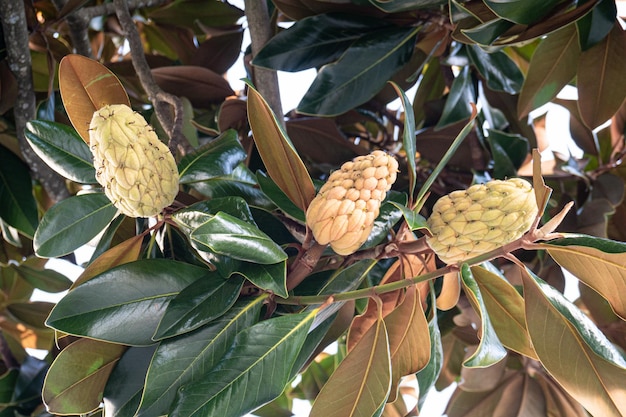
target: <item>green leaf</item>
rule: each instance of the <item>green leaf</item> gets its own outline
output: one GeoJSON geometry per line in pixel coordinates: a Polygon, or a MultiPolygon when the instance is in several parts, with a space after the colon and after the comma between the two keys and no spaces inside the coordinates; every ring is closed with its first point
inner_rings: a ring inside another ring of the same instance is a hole
{"type": "Polygon", "coordinates": [[[315,195],[315,188],[308,172],[284,129],[267,103],[252,86],[248,85],[249,89],[248,104],[248,116],[255,143],[269,176],[297,207],[304,211],[315,195]]]}
{"type": "Polygon", "coordinates": [[[408,227],[413,231],[419,229],[423,229],[427,228],[426,220],[423,216],[416,212],[411,210],[407,207],[403,205],[393,202],[389,202],[394,206],[400,210],[406,222],[408,227]]]}
{"type": "Polygon", "coordinates": [[[461,33],[474,42],[479,45],[488,46],[492,45],[498,38],[514,26],[514,23],[504,19],[494,19],[467,29],[461,29],[461,33]]]}
{"type": "Polygon", "coordinates": [[[148,12],[147,17],[158,24],[197,28],[198,23],[208,27],[228,27],[236,24],[239,19],[243,16],[243,11],[231,4],[219,2],[213,2],[207,3],[202,0],[176,0],[164,6],[152,9],[148,12]]]}
{"type": "Polygon", "coordinates": [[[496,51],[488,53],[480,47],[476,45],[469,45],[466,50],[472,63],[486,81],[488,87],[492,90],[505,92],[511,94],[518,94],[524,81],[524,75],[512,59],[508,55],[501,51],[496,51]]]}
{"type": "Polygon", "coordinates": [[[416,127],[415,123],[414,110],[408,98],[403,90],[396,83],[391,83],[393,87],[396,91],[400,98],[404,112],[403,141],[403,147],[407,156],[407,162],[409,170],[409,199],[412,200],[413,195],[416,183],[416,163],[415,159],[416,151],[416,142],[415,138],[416,132],[416,127]]]}
{"type": "Polygon", "coordinates": [[[360,15],[337,13],[315,15],[299,20],[294,25],[271,38],[253,59],[252,64],[258,66],[270,68],[275,70],[296,72],[310,68],[316,68],[335,60],[355,41],[371,30],[390,25],[382,20],[360,15]]]}
{"type": "Polygon", "coordinates": [[[269,291],[283,298],[288,298],[288,293],[286,285],[286,274],[287,266],[286,261],[267,265],[245,262],[241,264],[237,272],[242,275],[248,280],[256,286],[264,290],[269,291]]]}
{"type": "Polygon", "coordinates": [[[574,25],[568,25],[548,35],[538,46],[532,56],[526,77],[519,96],[518,105],[518,114],[520,118],[537,108],[553,99],[559,92],[566,85],[575,77],[578,58],[580,54],[580,48],[577,41],[577,33],[574,25]]]}
{"type": "Polygon", "coordinates": [[[444,363],[444,355],[441,334],[438,323],[436,305],[436,300],[435,293],[431,284],[432,316],[428,323],[431,349],[429,362],[425,367],[416,374],[416,377],[419,389],[419,398],[418,407],[420,410],[427,395],[428,391],[432,388],[439,377],[444,363]]]}
{"type": "Polygon", "coordinates": [[[475,280],[471,271],[467,264],[463,264],[461,271],[461,277],[465,291],[470,301],[481,317],[481,329],[479,332],[481,339],[477,349],[469,358],[464,361],[463,366],[471,368],[477,367],[482,368],[488,367],[500,361],[506,357],[507,352],[502,345],[494,329],[482,295],[478,285],[475,280]]]}
{"type": "Polygon", "coordinates": [[[465,66],[461,70],[453,82],[447,97],[442,114],[435,128],[440,129],[471,117],[472,113],[472,108],[471,103],[476,103],[476,93],[472,79],[469,66],[465,66]]]}
{"type": "Polygon", "coordinates": [[[47,258],[58,257],[71,253],[95,237],[109,224],[118,211],[104,193],[94,193],[70,197],[57,203],[45,213],[35,234],[33,245],[38,256],[47,258]]]}
{"type": "Polygon", "coordinates": [[[62,124],[49,121],[33,120],[27,123],[25,130],[25,136],[37,155],[49,166],[61,175],[75,182],[89,184],[97,184],[93,162],[93,156],[88,146],[73,128],[62,124]]]}
{"type": "Polygon", "coordinates": [[[146,372],[149,366],[157,345],[146,347],[131,347],[126,350],[110,375],[104,390],[104,397],[103,399],[106,417],[134,417],[139,405],[144,387],[146,372]]]}
{"type": "Polygon", "coordinates": [[[102,399],[105,385],[110,374],[126,347],[88,339],[79,339],[61,351],[51,366],[47,374],[42,391],[43,400],[49,412],[62,415],[73,414],[86,414],[98,408],[102,399]]]}
{"type": "Polygon", "coordinates": [[[422,9],[426,9],[448,3],[446,0],[369,0],[370,3],[387,13],[394,13],[422,9]]]}
{"type": "Polygon", "coordinates": [[[342,361],[318,395],[311,410],[310,417],[343,416],[380,416],[390,392],[391,386],[391,362],[388,337],[385,323],[381,316],[360,340],[342,361]]]}
{"type": "Polygon", "coordinates": [[[190,333],[177,337],[161,341],[154,355],[145,380],[145,388],[136,417],[148,417],[167,414],[179,388],[186,384],[193,384],[203,381],[206,372],[217,366],[228,351],[236,335],[243,330],[251,326],[258,321],[261,308],[267,297],[261,296],[248,301],[240,301],[224,315],[211,323],[190,333]]]}
{"type": "Polygon", "coordinates": [[[204,375],[202,381],[186,384],[180,388],[172,409],[170,413],[170,417],[194,417],[216,415],[227,417],[238,417],[278,397],[290,380],[292,366],[305,339],[316,312],[296,314],[269,319],[243,330],[236,335],[233,343],[226,354],[215,368],[204,375]]]}
{"type": "Polygon", "coordinates": [[[236,301],[243,285],[244,280],[240,277],[235,276],[228,279],[223,278],[216,272],[195,281],[178,293],[169,303],[153,337],[154,341],[175,336],[191,331],[223,315],[236,301]]]}
{"type": "Polygon", "coordinates": [[[580,19],[576,21],[576,25],[579,42],[583,51],[588,49],[603,40],[613,27],[617,14],[616,2],[613,0],[601,0],[590,12],[580,19]]]}
{"type": "Polygon", "coordinates": [[[579,279],[609,301],[613,309],[622,319],[626,319],[626,299],[621,292],[615,289],[626,288],[626,243],[582,235],[566,235],[565,238],[547,242],[541,245],[558,264],[573,274],[579,279]]]}
{"type": "Polygon", "coordinates": [[[602,41],[586,51],[582,52],[578,61],[577,75],[578,103],[580,114],[587,127],[594,129],[611,118],[618,111],[626,96],[626,79],[623,75],[623,70],[626,66],[626,56],[623,52],[626,48],[626,31],[616,22],[611,32],[602,41]]]}
{"type": "Polygon", "coordinates": [[[258,187],[256,178],[252,172],[242,163],[236,167],[232,174],[212,178],[207,180],[191,183],[190,186],[211,199],[236,196],[240,197],[250,204],[256,206],[273,208],[272,204],[258,187]]]}
{"type": "Polygon", "coordinates": [[[214,178],[232,174],[236,167],[245,160],[246,154],[238,139],[236,130],[228,130],[209,143],[182,158],[178,165],[181,184],[189,184],[214,178]]]}
{"type": "Polygon", "coordinates": [[[304,223],[306,220],[304,211],[294,204],[280,188],[276,184],[271,178],[261,171],[257,171],[257,180],[262,191],[280,209],[292,217],[304,223]]]}
{"type": "Polygon", "coordinates": [[[319,71],[315,80],[299,104],[297,110],[301,113],[311,115],[330,116],[342,114],[355,107],[368,101],[378,93],[395,72],[408,62],[413,51],[418,27],[383,29],[368,33],[353,43],[343,55],[335,62],[325,66],[319,71]]]}
{"type": "Polygon", "coordinates": [[[371,232],[367,239],[361,247],[362,248],[369,248],[375,246],[384,240],[387,239],[389,232],[393,227],[403,216],[403,212],[399,210],[397,206],[406,206],[406,194],[390,191],[388,194],[387,199],[381,206],[379,214],[375,221],[371,232]]]}
{"type": "Polygon", "coordinates": [[[204,278],[210,273],[208,269],[179,262],[161,259],[146,259],[124,264],[106,271],[73,289],[53,309],[45,324],[66,333],[117,343],[142,346],[153,344],[152,338],[170,300],[194,281],[204,278]]]}
{"type": "Polygon", "coordinates": [[[46,292],[53,293],[57,293],[69,289],[72,284],[72,281],[62,274],[54,270],[48,269],[40,269],[34,268],[24,263],[23,263],[18,266],[12,265],[11,266],[19,275],[34,287],[46,292]]]}
{"type": "Polygon", "coordinates": [[[200,247],[204,246],[216,253],[229,256],[235,259],[262,264],[274,264],[287,259],[286,253],[264,233],[255,226],[223,212],[219,212],[191,233],[190,237],[200,247]]]}
{"type": "Polygon", "coordinates": [[[602,416],[618,416],[626,414],[626,403],[623,399],[623,382],[626,378],[626,361],[616,349],[585,315],[563,297],[563,295],[545,283],[529,271],[522,272],[526,309],[526,320],[535,351],[541,362],[552,377],[593,415],[602,416]],[[555,346],[562,346],[566,349],[555,349],[555,346]]]}
{"type": "Polygon", "coordinates": [[[0,217],[2,221],[18,230],[31,239],[35,233],[38,222],[37,206],[32,193],[32,179],[31,179],[28,166],[18,157],[4,146],[0,145],[0,217]]]}
{"type": "Polygon", "coordinates": [[[494,161],[494,169],[493,176],[497,179],[504,179],[516,176],[518,170],[522,165],[529,153],[530,147],[527,139],[518,134],[512,134],[492,129],[488,129],[488,134],[487,138],[494,161]]]}
{"type": "Polygon", "coordinates": [[[471,271],[479,287],[493,327],[503,345],[510,349],[533,359],[537,359],[529,337],[524,310],[524,300],[514,287],[501,275],[500,271],[489,262],[480,266],[471,266],[471,271]]]}
{"type": "Polygon", "coordinates": [[[561,1],[559,0],[484,0],[484,3],[495,13],[502,18],[519,24],[530,25],[539,21],[551,12],[554,7],[561,1]]]}

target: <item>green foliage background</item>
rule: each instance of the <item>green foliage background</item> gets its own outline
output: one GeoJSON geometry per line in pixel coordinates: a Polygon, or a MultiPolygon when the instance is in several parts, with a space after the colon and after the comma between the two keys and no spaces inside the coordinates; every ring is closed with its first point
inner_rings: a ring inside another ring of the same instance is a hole
{"type": "Polygon", "coordinates": [[[25,12],[10,21],[12,7],[1,20],[0,59],[0,416],[88,415],[125,416],[290,416],[294,398],[313,401],[312,416],[415,416],[429,391],[459,383],[447,407],[447,416],[626,416],[626,324],[626,207],[624,203],[624,135],[626,115],[626,34],[615,1],[491,0],[275,0],[266,2],[268,15],[215,0],[121,1],[24,1],[25,12]],[[99,187],[80,117],[89,117],[98,100],[120,100],[120,95],[152,122],[163,141],[173,143],[180,176],[180,194],[158,219],[133,219],[120,215],[99,187]],[[540,227],[506,248],[452,267],[441,264],[424,243],[425,220],[436,198],[475,182],[517,176],[533,179],[542,211],[540,227]],[[392,153],[400,163],[399,178],[383,204],[370,237],[356,254],[342,257],[311,242],[304,214],[317,186],[344,162],[377,149],[392,153]],[[115,13],[120,3],[130,7],[152,78],[162,90],[182,98],[181,142],[175,143],[157,117],[155,102],[123,46],[128,37],[115,13]],[[544,115],[528,116],[547,102],[562,106],[570,112],[570,134],[584,157],[557,154],[553,162],[533,160],[532,149],[543,150],[562,138],[546,136],[544,115]],[[296,108],[282,117],[270,98],[276,87],[260,75],[275,70],[294,72],[315,67],[316,78],[296,108]],[[269,31],[268,42],[243,51],[248,82],[242,91],[235,91],[224,74],[239,61],[245,27],[255,32],[260,25],[269,31]],[[74,251],[89,243],[95,251],[76,282],[44,266],[49,257],[76,262],[74,251]],[[28,33],[31,89],[25,91],[15,46],[7,41],[20,24],[28,33]],[[563,266],[577,278],[581,297],[573,302],[564,298],[563,266]],[[35,288],[54,294],[69,290],[57,304],[30,301],[35,288]],[[401,388],[417,405],[407,405],[397,390],[402,377],[420,389],[401,388]],[[564,86],[576,87],[577,101],[556,97],[564,86]],[[24,124],[24,95],[36,103],[24,124]],[[43,361],[28,354],[28,347],[48,351],[43,361]],[[338,354],[321,353],[333,341],[339,345],[338,354]],[[400,111],[387,106],[400,97],[400,111]]]}

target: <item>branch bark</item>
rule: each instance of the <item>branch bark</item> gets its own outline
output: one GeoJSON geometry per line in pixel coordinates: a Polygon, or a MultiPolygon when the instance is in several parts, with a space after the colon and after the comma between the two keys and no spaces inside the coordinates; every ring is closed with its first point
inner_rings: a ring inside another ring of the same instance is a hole
{"type": "MultiPolygon", "coordinates": [[[[272,37],[272,31],[267,6],[267,2],[256,0],[245,0],[245,11],[251,38],[251,46],[253,58],[272,37]]],[[[254,67],[254,82],[255,86],[271,107],[280,122],[284,128],[284,120],[281,101],[277,74],[276,71],[259,67],[254,67]]]]}
{"type": "Polygon", "coordinates": [[[0,0],[0,22],[3,29],[9,67],[16,79],[18,92],[14,108],[15,129],[23,158],[29,166],[34,178],[41,182],[49,195],[55,202],[69,196],[64,180],[44,163],[35,153],[26,140],[24,130],[27,122],[36,117],[36,102],[33,83],[32,66],[29,45],[29,35],[27,27],[25,10],[23,1],[5,0],[0,0]]]}
{"type": "Polygon", "coordinates": [[[130,13],[127,0],[114,0],[115,11],[121,26],[125,33],[129,44],[133,66],[143,87],[152,103],[159,121],[169,136],[169,149],[175,154],[179,146],[185,148],[188,143],[185,138],[182,130],[183,124],[183,106],[180,98],[165,92],[157,85],[151,73],[150,68],[145,57],[139,33],[130,13]]]}

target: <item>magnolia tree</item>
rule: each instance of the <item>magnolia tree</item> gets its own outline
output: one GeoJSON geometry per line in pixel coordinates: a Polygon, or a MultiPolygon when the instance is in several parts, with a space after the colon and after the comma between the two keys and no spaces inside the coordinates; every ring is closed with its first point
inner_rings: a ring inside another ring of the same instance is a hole
{"type": "Polygon", "coordinates": [[[626,207],[623,202],[626,76],[626,36],[614,1],[298,0],[246,1],[245,11],[224,1],[174,0],[43,0],[35,2],[0,0],[0,228],[0,356],[0,416],[59,415],[154,416],[290,416],[295,398],[312,402],[311,416],[416,416],[430,392],[456,384],[446,409],[447,416],[626,416],[626,265],[626,207]],[[282,115],[276,72],[316,68],[317,75],[296,109],[282,115]],[[92,248],[76,281],[45,267],[48,258],[76,263],[75,250],[92,248]],[[547,133],[544,104],[568,110],[570,123],[556,135],[547,133]],[[244,65],[248,76],[243,91],[235,91],[225,72],[235,65],[244,65]],[[570,136],[583,157],[550,153],[550,145],[570,136]],[[69,290],[56,304],[30,300],[35,289],[53,293],[69,290]],[[564,298],[564,268],[575,277],[568,282],[579,290],[577,300],[564,298]],[[566,85],[578,91],[576,101],[556,96],[566,85]],[[244,28],[250,31],[252,45],[241,54],[244,28]],[[43,360],[32,357],[30,347],[48,352],[43,360]]]}

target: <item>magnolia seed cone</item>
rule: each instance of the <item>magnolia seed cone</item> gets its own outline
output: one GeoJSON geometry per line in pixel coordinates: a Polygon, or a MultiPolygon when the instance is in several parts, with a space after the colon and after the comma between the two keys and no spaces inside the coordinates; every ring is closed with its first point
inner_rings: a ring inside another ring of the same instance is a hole
{"type": "Polygon", "coordinates": [[[354,253],[366,240],[370,234],[375,220],[379,213],[381,203],[397,177],[398,164],[394,157],[382,151],[378,150],[368,155],[360,156],[349,162],[344,163],[340,169],[333,172],[309,206],[306,213],[306,220],[317,242],[321,244],[329,244],[336,253],[344,256],[354,253]]]}
{"type": "Polygon", "coordinates": [[[175,160],[168,148],[159,139],[153,129],[140,114],[136,113],[129,106],[121,105],[107,105],[95,112],[90,123],[90,147],[93,154],[97,180],[104,188],[105,194],[122,213],[131,217],[149,217],[157,215],[174,201],[178,191],[179,176],[175,160]]]}
{"type": "Polygon", "coordinates": [[[530,227],[537,215],[538,209],[533,188],[527,181],[517,178],[506,180],[493,180],[483,184],[474,185],[466,190],[455,191],[439,199],[435,204],[427,223],[432,236],[427,238],[428,244],[444,263],[453,264],[488,252],[520,238],[530,227]]]}

